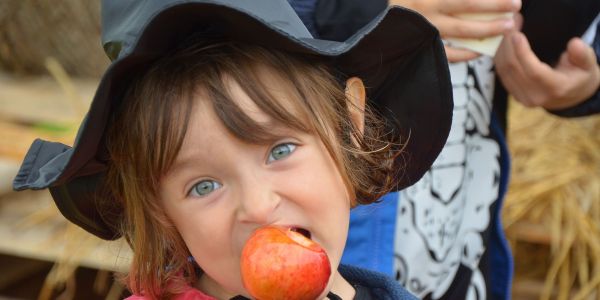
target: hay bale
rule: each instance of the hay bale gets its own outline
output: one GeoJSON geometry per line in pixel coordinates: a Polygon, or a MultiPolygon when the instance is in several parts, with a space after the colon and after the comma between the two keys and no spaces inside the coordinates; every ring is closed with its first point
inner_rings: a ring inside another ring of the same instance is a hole
{"type": "Polygon", "coordinates": [[[47,57],[53,57],[58,60],[68,73],[74,76],[96,77],[102,74],[108,64],[108,60],[102,51],[100,40],[100,1],[86,1],[74,0],[52,1],[17,0],[5,0],[0,2],[0,68],[10,72],[14,72],[22,74],[43,74],[47,73],[44,63],[47,57]]]}
{"type": "MultiPolygon", "coordinates": [[[[528,109],[515,102],[510,111],[509,145],[513,158],[513,173],[503,213],[503,220],[508,237],[514,249],[518,249],[523,243],[536,244],[547,249],[550,254],[550,264],[538,264],[536,274],[546,274],[539,279],[545,283],[539,295],[539,299],[588,299],[594,295],[600,295],[600,135],[600,116],[572,119],[564,119],[553,116],[541,109],[528,109]]],[[[536,252],[517,252],[515,256],[517,275],[519,279],[519,265],[536,259],[536,252]]]]}

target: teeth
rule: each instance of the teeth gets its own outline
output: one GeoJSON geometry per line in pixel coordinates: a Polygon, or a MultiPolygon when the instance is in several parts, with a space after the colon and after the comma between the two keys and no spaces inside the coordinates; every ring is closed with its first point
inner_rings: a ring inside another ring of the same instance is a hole
{"type": "Polygon", "coordinates": [[[311,234],[308,230],[301,228],[291,228],[291,230],[299,233],[306,237],[306,238],[311,239],[311,234]]]}

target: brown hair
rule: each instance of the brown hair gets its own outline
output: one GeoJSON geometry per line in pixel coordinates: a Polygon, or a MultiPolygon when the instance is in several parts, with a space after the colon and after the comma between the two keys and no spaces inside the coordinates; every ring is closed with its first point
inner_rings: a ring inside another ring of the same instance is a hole
{"type": "Polygon", "coordinates": [[[151,298],[168,298],[178,292],[183,284],[194,282],[197,275],[187,259],[189,253],[182,239],[161,208],[157,198],[160,179],[168,171],[175,159],[184,139],[195,96],[200,90],[208,96],[217,115],[229,131],[242,140],[255,143],[265,143],[275,138],[266,127],[245,114],[228,93],[225,78],[236,81],[257,106],[276,121],[297,130],[314,133],[320,137],[336,164],[350,192],[356,196],[356,203],[363,204],[372,203],[393,188],[395,175],[392,164],[399,151],[382,122],[367,108],[365,112],[365,133],[360,133],[349,117],[349,106],[353,103],[346,98],[342,86],[326,63],[307,56],[296,56],[251,45],[222,41],[185,46],[156,62],[130,85],[107,133],[107,143],[110,159],[106,180],[107,190],[121,201],[125,212],[120,228],[134,251],[132,266],[127,281],[132,292],[151,298]],[[287,91],[291,91],[292,107],[282,104],[269,90],[269,84],[259,70],[267,70],[285,82],[287,91]]]}

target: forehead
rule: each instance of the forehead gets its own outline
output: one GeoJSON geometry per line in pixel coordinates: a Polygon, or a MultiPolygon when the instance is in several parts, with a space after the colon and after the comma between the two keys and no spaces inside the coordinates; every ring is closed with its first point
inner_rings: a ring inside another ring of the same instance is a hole
{"type": "MultiPolygon", "coordinates": [[[[306,116],[302,116],[301,102],[299,104],[299,96],[295,88],[289,80],[285,80],[276,72],[265,66],[257,66],[255,79],[260,82],[239,82],[230,76],[225,75],[223,79],[224,86],[230,99],[245,115],[258,124],[266,124],[273,121],[273,117],[269,113],[265,112],[264,106],[279,106],[283,108],[293,116],[306,119],[306,116]],[[262,99],[254,99],[247,94],[246,90],[252,89],[251,86],[258,87],[262,95],[254,95],[254,97],[262,99]],[[263,109],[261,109],[257,103],[262,103],[263,109]]],[[[199,98],[207,98],[207,94],[203,96],[199,98]]]]}
{"type": "Polygon", "coordinates": [[[305,93],[281,72],[265,65],[256,65],[250,68],[246,68],[244,74],[237,72],[222,72],[219,77],[214,80],[218,82],[217,86],[211,85],[200,86],[197,93],[196,101],[207,101],[211,103],[215,113],[228,130],[241,139],[253,143],[266,143],[277,137],[271,134],[271,127],[276,125],[287,127],[306,132],[314,130],[311,118],[311,105],[301,97],[305,93]]]}
{"type": "MultiPolygon", "coordinates": [[[[194,95],[192,110],[184,139],[176,160],[169,173],[175,172],[188,161],[200,154],[208,156],[218,155],[226,147],[239,147],[243,144],[253,143],[258,144],[268,143],[284,136],[297,129],[293,128],[284,122],[278,121],[259,107],[256,102],[244,90],[241,84],[231,78],[223,78],[225,92],[231,100],[231,104],[240,109],[233,113],[229,111],[229,116],[220,116],[215,110],[215,101],[205,89],[200,88],[194,95]],[[228,124],[224,119],[231,118],[242,118],[242,114],[252,122],[241,128],[228,124]],[[257,140],[248,140],[248,133],[265,131],[264,136],[257,140]]],[[[275,100],[281,105],[290,109],[293,115],[299,114],[298,105],[294,105],[295,97],[291,96],[287,85],[283,84],[281,79],[274,77],[270,79],[273,85],[269,90],[275,100]]]]}

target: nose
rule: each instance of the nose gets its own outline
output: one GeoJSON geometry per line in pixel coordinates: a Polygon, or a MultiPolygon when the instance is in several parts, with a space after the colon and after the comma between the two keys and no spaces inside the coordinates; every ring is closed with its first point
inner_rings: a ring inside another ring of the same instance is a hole
{"type": "Polygon", "coordinates": [[[267,224],[273,223],[275,220],[275,213],[281,202],[280,196],[278,194],[274,189],[267,184],[254,181],[250,181],[241,190],[238,210],[237,215],[239,221],[244,223],[267,224]]]}

